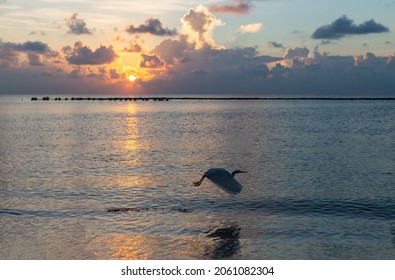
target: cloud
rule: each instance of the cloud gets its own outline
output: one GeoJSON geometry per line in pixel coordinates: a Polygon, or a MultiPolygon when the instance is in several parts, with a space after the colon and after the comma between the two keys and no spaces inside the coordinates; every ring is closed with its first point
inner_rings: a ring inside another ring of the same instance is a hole
{"type": "Polygon", "coordinates": [[[208,7],[209,11],[213,13],[220,13],[239,14],[248,14],[250,11],[252,7],[251,1],[243,0],[234,0],[230,3],[226,4],[210,4],[208,7]]]}
{"type": "MultiPolygon", "coordinates": [[[[312,52],[306,47],[291,47],[286,49],[283,56],[279,57],[259,55],[256,48],[243,48],[227,49],[223,47],[218,47],[211,35],[215,27],[223,24],[203,6],[199,6],[190,10],[183,18],[179,36],[175,39],[168,39],[161,42],[147,55],[143,56],[139,65],[151,74],[150,79],[136,81],[139,94],[155,94],[159,92],[171,94],[194,95],[224,95],[283,96],[364,96],[374,94],[382,96],[387,96],[392,94],[394,67],[394,59],[386,57],[374,59],[369,55],[357,64],[355,56],[331,56],[326,53],[321,54],[317,46],[312,52]],[[380,91],[375,90],[380,87],[380,91]]],[[[281,43],[270,41],[269,46],[285,49],[281,43]]]]}
{"type": "Polygon", "coordinates": [[[274,58],[263,57],[257,56],[257,49],[248,47],[244,48],[230,49],[194,48],[190,45],[183,45],[187,47],[183,51],[176,54],[178,56],[182,54],[187,56],[187,59],[181,61],[177,59],[165,76],[157,76],[152,80],[139,83],[143,93],[168,92],[174,94],[236,94],[244,91],[250,91],[250,85],[256,81],[265,79],[269,72],[269,70],[265,63],[267,61],[272,61],[274,58]]]}
{"type": "Polygon", "coordinates": [[[86,80],[86,78],[89,78],[92,83],[93,80],[98,81],[102,81],[107,82],[112,79],[112,74],[107,71],[106,67],[102,66],[95,67],[80,65],[79,65],[75,67],[67,74],[67,78],[77,80],[86,80]]]}
{"type": "Polygon", "coordinates": [[[181,31],[182,29],[182,34],[188,35],[188,40],[193,43],[199,48],[208,46],[218,48],[221,46],[217,46],[212,38],[212,32],[215,27],[223,25],[222,21],[216,18],[206,7],[200,5],[194,9],[190,9],[188,13],[184,15],[181,21],[183,25],[181,31]]]}
{"type": "Polygon", "coordinates": [[[287,49],[280,42],[268,41],[270,47],[283,49],[284,56],[261,55],[258,51],[259,47],[227,48],[217,45],[212,35],[214,30],[224,24],[205,7],[199,6],[188,11],[182,18],[178,36],[171,38],[163,38],[148,52],[142,53],[138,35],[134,41],[118,40],[120,51],[139,52],[140,59],[134,69],[132,65],[122,65],[122,61],[117,61],[117,55],[112,46],[102,46],[90,47],[81,42],[63,48],[60,56],[46,44],[39,41],[31,41],[16,43],[0,42],[0,93],[13,94],[23,93],[43,95],[55,92],[60,95],[72,93],[76,96],[89,93],[98,94],[125,93],[163,95],[179,94],[184,96],[193,95],[219,95],[285,97],[314,96],[318,97],[377,96],[394,96],[395,55],[383,56],[372,53],[342,56],[320,53],[317,47],[311,51],[306,47],[292,46],[287,49]],[[131,74],[136,74],[139,78],[131,84],[126,78],[131,74]]]}
{"type": "Polygon", "coordinates": [[[173,64],[178,61],[185,62],[188,58],[188,52],[195,49],[195,44],[188,42],[188,37],[185,35],[181,35],[175,40],[169,39],[163,41],[157,46],[151,52],[157,54],[162,58],[169,64],[173,64]]]}
{"type": "Polygon", "coordinates": [[[177,30],[175,29],[172,30],[168,28],[164,28],[161,23],[159,19],[150,18],[145,21],[145,24],[142,24],[138,26],[130,25],[126,30],[127,32],[132,34],[139,33],[148,33],[153,35],[162,36],[172,36],[177,35],[177,30]]]}
{"type": "Polygon", "coordinates": [[[276,48],[285,49],[285,48],[282,43],[280,43],[273,41],[269,41],[268,44],[270,47],[276,48]]]}
{"type": "Polygon", "coordinates": [[[359,55],[355,56],[354,55],[355,67],[366,68],[375,69],[379,69],[385,67],[388,61],[388,57],[377,57],[374,53],[370,52],[368,52],[363,55],[359,55]]]}
{"type": "Polygon", "coordinates": [[[0,68],[10,68],[19,64],[19,57],[18,53],[14,50],[9,48],[3,47],[2,47],[0,43],[0,68]]]}
{"type": "Polygon", "coordinates": [[[32,31],[28,34],[31,35],[39,35],[44,36],[47,34],[43,31],[32,31]]]}
{"type": "Polygon", "coordinates": [[[141,54],[141,59],[139,63],[139,66],[143,68],[160,68],[164,66],[165,64],[165,63],[159,56],[154,54],[152,55],[145,54],[141,54]]]}
{"type": "Polygon", "coordinates": [[[142,47],[139,44],[135,43],[130,43],[129,46],[124,49],[124,51],[134,53],[138,53],[142,51],[142,47]]]}
{"type": "Polygon", "coordinates": [[[79,35],[84,34],[92,34],[92,32],[88,29],[86,24],[84,20],[79,18],[76,17],[78,17],[78,13],[74,13],[70,18],[66,19],[65,18],[66,23],[69,28],[69,29],[68,33],[71,34],[79,35]]]}
{"type": "Polygon", "coordinates": [[[0,42],[0,47],[3,47],[15,50],[15,51],[24,52],[31,52],[38,53],[42,54],[51,52],[50,48],[47,44],[40,41],[27,41],[23,43],[16,43],[8,42],[4,43],[0,42]]]}
{"type": "Polygon", "coordinates": [[[254,33],[259,32],[262,28],[263,27],[262,23],[252,23],[254,24],[242,25],[240,27],[240,31],[243,33],[254,33]]]}
{"type": "Polygon", "coordinates": [[[59,71],[55,68],[47,65],[39,68],[35,67],[21,67],[4,70],[0,69],[0,94],[22,94],[42,96],[54,94],[58,96],[79,96],[88,94],[97,95],[108,95],[112,93],[123,94],[130,93],[130,88],[126,87],[120,80],[103,79],[102,74],[98,71],[94,73],[90,71],[84,66],[76,66],[75,71],[59,71]]]}
{"type": "Polygon", "coordinates": [[[298,57],[306,58],[309,54],[310,52],[308,48],[304,47],[296,47],[292,48],[288,48],[285,53],[283,57],[284,58],[300,58],[298,57]]]}
{"type": "Polygon", "coordinates": [[[88,46],[84,46],[82,42],[76,42],[73,48],[69,46],[63,48],[63,51],[66,55],[66,59],[69,64],[82,65],[97,65],[110,63],[118,57],[114,51],[112,46],[107,47],[101,46],[93,51],[88,46]]]}
{"type": "Polygon", "coordinates": [[[23,43],[4,42],[0,41],[0,67],[4,68],[8,68],[14,66],[18,66],[20,62],[20,54],[22,53],[26,54],[29,64],[33,66],[41,66],[45,64],[41,62],[41,56],[48,58],[52,58],[57,56],[59,54],[56,52],[51,50],[51,49],[47,44],[40,41],[27,41],[23,43]]]}
{"type": "Polygon", "coordinates": [[[29,53],[27,54],[28,58],[29,64],[33,66],[42,66],[43,64],[40,59],[40,56],[36,53],[29,53]]]}
{"type": "Polygon", "coordinates": [[[116,69],[110,69],[109,74],[110,72],[110,78],[113,79],[119,79],[121,76],[117,71],[116,69]]]}
{"type": "MultiPolygon", "coordinates": [[[[286,49],[282,57],[264,56],[259,54],[256,48],[219,49],[211,46],[199,47],[188,40],[188,35],[180,35],[177,39],[164,41],[154,48],[151,54],[157,54],[166,61],[166,69],[162,68],[164,75],[154,75],[148,80],[138,82],[140,93],[149,94],[155,94],[159,92],[187,95],[226,95],[281,96],[325,96],[329,97],[348,96],[387,96],[392,94],[393,78],[395,67],[394,59],[390,57],[379,57],[369,53],[362,56],[331,56],[326,53],[321,54],[317,46],[312,52],[306,47],[291,47],[286,49]]],[[[281,43],[271,42],[272,47],[285,48],[281,43]]]]}
{"type": "Polygon", "coordinates": [[[372,19],[364,22],[358,25],[353,23],[353,20],[349,19],[347,16],[343,15],[343,16],[337,19],[330,24],[322,26],[316,29],[312,35],[312,39],[340,39],[348,35],[360,35],[372,33],[378,33],[389,32],[389,28],[379,23],[377,23],[372,19]]]}

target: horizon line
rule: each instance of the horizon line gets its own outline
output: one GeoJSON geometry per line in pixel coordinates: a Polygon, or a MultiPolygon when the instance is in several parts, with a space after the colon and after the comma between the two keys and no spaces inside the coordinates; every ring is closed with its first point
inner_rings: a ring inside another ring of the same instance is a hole
{"type": "Polygon", "coordinates": [[[346,100],[344,101],[351,100],[395,100],[395,97],[173,97],[160,96],[138,97],[62,97],[52,97],[47,96],[40,98],[36,97],[32,97],[30,101],[47,101],[51,100],[60,101],[121,101],[145,101],[149,100],[158,101],[183,100],[346,100]]]}

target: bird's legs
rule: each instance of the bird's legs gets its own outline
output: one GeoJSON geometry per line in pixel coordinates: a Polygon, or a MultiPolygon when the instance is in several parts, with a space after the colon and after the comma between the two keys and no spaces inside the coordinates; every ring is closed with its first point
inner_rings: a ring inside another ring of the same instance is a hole
{"type": "Polygon", "coordinates": [[[199,186],[201,184],[205,177],[205,175],[203,175],[201,179],[198,181],[193,182],[194,187],[195,186],[199,186]]]}

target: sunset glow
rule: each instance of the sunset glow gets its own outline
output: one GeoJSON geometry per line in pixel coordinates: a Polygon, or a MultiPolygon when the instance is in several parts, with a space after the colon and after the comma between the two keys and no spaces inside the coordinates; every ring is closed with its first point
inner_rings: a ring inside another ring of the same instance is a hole
{"type": "Polygon", "coordinates": [[[129,79],[129,81],[133,82],[138,78],[136,76],[132,74],[133,75],[130,75],[128,79],[129,79]]]}
{"type": "Polygon", "coordinates": [[[366,95],[393,96],[395,68],[395,22],[393,15],[395,8],[393,1],[370,2],[360,6],[358,1],[332,1],[327,3],[306,1],[263,1],[241,0],[211,1],[147,1],[141,2],[121,0],[111,3],[104,1],[81,1],[67,8],[55,1],[23,1],[17,6],[11,1],[0,1],[2,16],[0,20],[1,37],[0,44],[0,94],[13,94],[34,93],[84,94],[91,93],[131,94],[131,81],[134,94],[160,94],[264,96],[318,95],[323,96],[366,95]]]}

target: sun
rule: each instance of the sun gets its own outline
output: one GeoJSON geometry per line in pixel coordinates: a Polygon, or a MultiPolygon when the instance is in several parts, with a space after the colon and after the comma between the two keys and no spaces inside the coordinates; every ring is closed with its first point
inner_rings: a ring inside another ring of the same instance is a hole
{"type": "Polygon", "coordinates": [[[134,81],[138,78],[136,76],[132,74],[133,75],[129,75],[128,80],[129,78],[129,81],[133,82],[134,81]]]}

